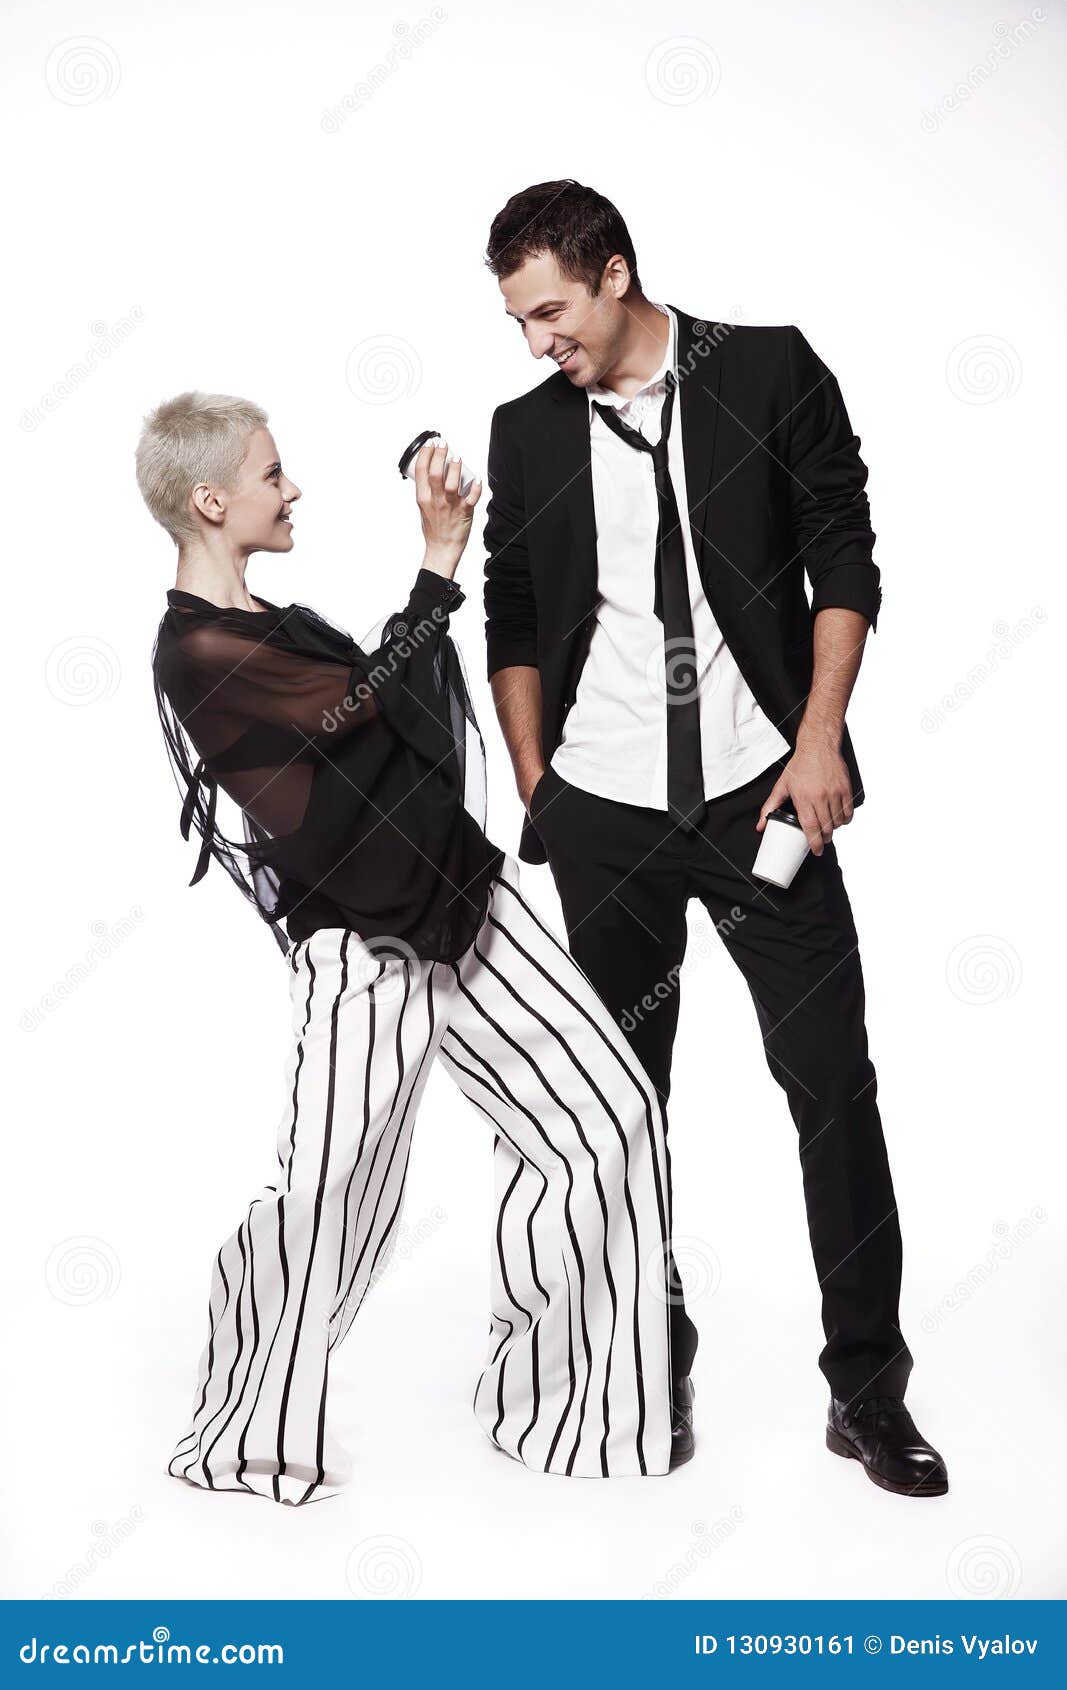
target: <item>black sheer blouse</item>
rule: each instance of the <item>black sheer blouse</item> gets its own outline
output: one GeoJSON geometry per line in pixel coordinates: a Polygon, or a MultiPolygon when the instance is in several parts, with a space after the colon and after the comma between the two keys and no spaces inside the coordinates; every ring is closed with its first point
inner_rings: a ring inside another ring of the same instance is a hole
{"type": "Polygon", "coordinates": [[[485,836],[484,753],[458,652],[447,632],[450,614],[465,598],[455,584],[422,568],[403,611],[386,619],[369,651],[302,603],[247,611],[222,607],[173,588],[151,654],[156,700],[174,772],[184,796],[181,826],[185,838],[194,824],[203,842],[191,885],[200,880],[215,856],[273,929],[282,952],[323,926],[351,927],[366,942],[388,940],[418,959],[454,960],[468,948],[484,918],[489,888],[504,856],[485,836]],[[222,811],[228,798],[240,812],[229,835],[222,811]]]}

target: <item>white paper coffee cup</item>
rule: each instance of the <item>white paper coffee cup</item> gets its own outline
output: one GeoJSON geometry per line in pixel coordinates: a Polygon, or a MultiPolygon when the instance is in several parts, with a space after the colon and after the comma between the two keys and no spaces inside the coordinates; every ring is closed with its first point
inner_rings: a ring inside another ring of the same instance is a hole
{"type": "Polygon", "coordinates": [[[780,809],[768,815],[753,869],[753,875],[785,889],[789,888],[810,847],[806,836],[793,811],[780,809]]]}
{"type": "MultiPolygon", "coordinates": [[[[399,468],[401,475],[414,481],[416,460],[420,451],[425,444],[432,441],[435,445],[444,444],[441,435],[435,431],[424,431],[406,448],[399,461],[399,468]]],[[[476,477],[461,461],[459,491],[461,496],[466,497],[476,477]]]]}

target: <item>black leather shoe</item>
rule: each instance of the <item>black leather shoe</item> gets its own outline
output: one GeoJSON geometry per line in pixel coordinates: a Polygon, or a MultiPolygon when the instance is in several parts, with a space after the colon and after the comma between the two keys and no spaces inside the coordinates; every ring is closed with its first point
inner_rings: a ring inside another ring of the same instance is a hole
{"type": "Polygon", "coordinates": [[[687,1377],[675,1382],[672,1388],[672,1448],[669,1467],[672,1471],[692,1459],[695,1445],[693,1425],[693,1403],[695,1392],[691,1379],[687,1377]]]}
{"type": "Polygon", "coordinates": [[[920,1435],[901,1397],[880,1396],[848,1405],[831,1397],[826,1434],[826,1448],[843,1457],[860,1460],[871,1482],[893,1493],[912,1496],[942,1495],[948,1491],[947,1470],[942,1456],[920,1435]]]}

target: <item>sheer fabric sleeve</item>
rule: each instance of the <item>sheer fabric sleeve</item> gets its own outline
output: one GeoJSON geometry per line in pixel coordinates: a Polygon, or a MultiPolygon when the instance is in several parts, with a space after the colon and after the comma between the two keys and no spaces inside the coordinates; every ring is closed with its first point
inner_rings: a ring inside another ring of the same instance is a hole
{"type": "Polygon", "coordinates": [[[309,739],[351,732],[366,725],[379,712],[372,692],[360,688],[362,666],[317,659],[209,621],[191,628],[180,641],[187,687],[196,697],[184,719],[191,732],[210,717],[226,716],[293,730],[309,739]]]}
{"type": "Polygon", "coordinates": [[[264,724],[292,731],[320,746],[356,731],[382,714],[401,736],[430,755],[444,755],[450,740],[442,736],[440,640],[447,631],[449,615],[465,597],[455,583],[421,569],[404,611],[384,620],[380,645],[368,653],[353,643],[345,656],[317,657],[251,634],[247,625],[237,629],[216,620],[191,627],[181,641],[184,677],[191,699],[185,725],[195,734],[198,716],[205,727],[209,717],[264,724]]]}

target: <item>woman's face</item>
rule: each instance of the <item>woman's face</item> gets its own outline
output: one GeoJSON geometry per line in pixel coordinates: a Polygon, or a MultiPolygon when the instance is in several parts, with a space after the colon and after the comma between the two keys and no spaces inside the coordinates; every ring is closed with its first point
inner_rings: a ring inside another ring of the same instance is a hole
{"type": "Polygon", "coordinates": [[[218,495],[224,502],[226,532],[239,552],[247,555],[254,551],[288,552],[294,545],[290,510],[302,491],[282,470],[278,451],[270,430],[262,426],[251,433],[245,458],[240,468],[236,489],[218,495]]]}

